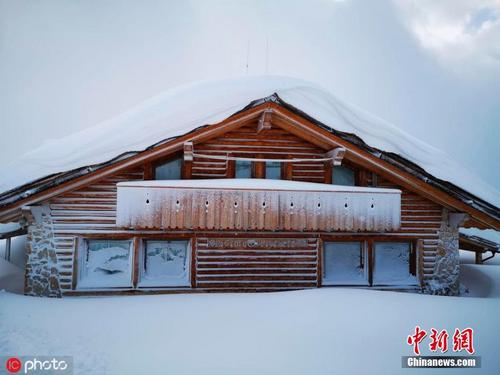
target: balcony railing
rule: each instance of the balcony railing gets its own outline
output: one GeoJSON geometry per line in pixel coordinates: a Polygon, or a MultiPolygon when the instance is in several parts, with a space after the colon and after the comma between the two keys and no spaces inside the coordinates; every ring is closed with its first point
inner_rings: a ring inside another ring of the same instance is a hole
{"type": "Polygon", "coordinates": [[[257,230],[272,231],[394,231],[400,229],[401,190],[355,187],[277,180],[243,179],[221,179],[219,180],[181,180],[159,181],[124,182],[118,184],[117,213],[117,226],[127,228],[165,230],[231,230],[252,231],[257,230]]]}

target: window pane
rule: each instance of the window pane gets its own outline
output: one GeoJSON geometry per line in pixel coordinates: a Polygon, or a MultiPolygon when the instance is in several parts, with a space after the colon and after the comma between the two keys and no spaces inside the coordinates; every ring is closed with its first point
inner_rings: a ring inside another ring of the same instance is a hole
{"type": "Polygon", "coordinates": [[[279,162],[266,162],[266,179],[281,179],[281,163],[279,162]]]}
{"type": "Polygon", "coordinates": [[[342,166],[334,166],[332,172],[332,178],[333,184],[337,185],[354,186],[355,186],[355,173],[352,169],[342,166]]]}
{"type": "Polygon", "coordinates": [[[166,163],[159,166],[155,168],[155,180],[172,180],[181,179],[181,174],[182,158],[177,158],[171,160],[166,163]]]}
{"type": "Polygon", "coordinates": [[[189,241],[145,241],[145,257],[141,274],[140,286],[190,286],[190,269],[188,245],[189,241]]]}
{"type": "Polygon", "coordinates": [[[324,247],[323,276],[323,284],[328,285],[368,285],[367,270],[367,265],[365,261],[366,257],[364,246],[361,242],[325,242],[324,247]]]}
{"type": "Polygon", "coordinates": [[[381,242],[375,244],[375,258],[373,280],[374,285],[414,285],[418,284],[416,276],[410,274],[410,243],[381,242]]]}
{"type": "Polygon", "coordinates": [[[251,161],[237,160],[235,163],[235,177],[238,178],[250,178],[252,177],[251,168],[251,161]]]}
{"type": "Polygon", "coordinates": [[[101,240],[88,240],[84,249],[81,254],[79,287],[99,288],[102,287],[124,287],[131,286],[131,241],[101,240]]]}

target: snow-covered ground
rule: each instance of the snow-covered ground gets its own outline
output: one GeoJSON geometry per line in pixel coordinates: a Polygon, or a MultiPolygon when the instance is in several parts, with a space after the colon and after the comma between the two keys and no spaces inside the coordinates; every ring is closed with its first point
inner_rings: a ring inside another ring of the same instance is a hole
{"type": "Polygon", "coordinates": [[[349,374],[432,374],[435,370],[401,369],[401,356],[412,354],[405,338],[419,325],[428,331],[433,327],[438,329],[473,328],[476,354],[482,357],[482,369],[439,370],[439,373],[468,374],[498,374],[500,359],[497,351],[500,334],[498,315],[500,308],[500,259],[480,266],[469,264],[469,253],[463,252],[462,280],[471,291],[468,297],[444,297],[372,290],[333,288],[290,292],[251,294],[211,294],[49,299],[27,297],[6,292],[0,293],[0,353],[7,355],[70,355],[74,357],[77,374],[349,374]]]}

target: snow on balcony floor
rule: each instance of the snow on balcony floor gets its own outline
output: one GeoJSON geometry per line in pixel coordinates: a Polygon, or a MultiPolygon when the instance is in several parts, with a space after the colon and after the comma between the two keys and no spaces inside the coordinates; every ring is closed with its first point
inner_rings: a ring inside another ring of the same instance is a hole
{"type": "Polygon", "coordinates": [[[268,190],[291,191],[307,191],[330,192],[341,192],[380,193],[401,194],[401,191],[397,189],[375,188],[365,187],[336,185],[319,183],[304,182],[284,180],[258,179],[202,179],[198,180],[165,180],[141,181],[121,182],[116,185],[119,187],[129,187],[162,188],[216,189],[233,190],[268,190]]]}

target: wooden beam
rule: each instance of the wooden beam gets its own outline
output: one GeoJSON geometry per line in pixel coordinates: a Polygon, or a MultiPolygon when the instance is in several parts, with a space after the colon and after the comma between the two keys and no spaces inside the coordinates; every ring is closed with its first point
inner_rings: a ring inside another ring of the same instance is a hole
{"type": "Polygon", "coordinates": [[[9,238],[6,238],[5,247],[5,251],[4,256],[5,260],[10,261],[11,251],[11,237],[7,237],[9,238]]]}
{"type": "Polygon", "coordinates": [[[140,267],[140,260],[141,262],[140,255],[144,252],[141,252],[142,241],[140,237],[134,237],[133,240],[133,246],[132,250],[133,254],[133,267],[132,272],[133,288],[137,288],[138,283],[139,279],[140,267]]]}
{"type": "MultiPolygon", "coordinates": [[[[292,180],[293,176],[293,164],[292,162],[288,162],[286,163],[282,163],[281,166],[282,176],[280,177],[284,180],[292,180]]],[[[288,157],[291,158],[293,157],[289,155],[288,157]]]]}
{"type": "Polygon", "coordinates": [[[183,155],[184,161],[193,161],[194,157],[194,149],[193,142],[191,141],[185,141],[183,145],[183,155]]]}
{"type": "Polygon", "coordinates": [[[333,182],[333,170],[332,163],[328,162],[325,162],[324,165],[324,183],[328,184],[332,184],[333,182]]]}
{"type": "Polygon", "coordinates": [[[185,142],[190,140],[197,143],[200,143],[223,134],[229,131],[242,127],[255,120],[264,110],[269,108],[270,103],[264,103],[246,111],[236,114],[217,124],[208,127],[204,127],[179,137],[171,141],[112,164],[108,165],[88,174],[76,178],[28,197],[6,206],[0,209],[0,221],[6,216],[22,207],[52,198],[57,195],[89,185],[104,178],[126,169],[137,167],[149,161],[160,158],[181,150],[185,142]]]}
{"type": "Polygon", "coordinates": [[[236,164],[235,160],[229,160],[227,161],[226,174],[226,178],[235,178],[236,172],[236,164]]]}
{"type": "Polygon", "coordinates": [[[500,230],[500,221],[490,216],[451,196],[447,193],[435,187],[383,160],[356,146],[309,121],[282,107],[275,103],[270,103],[274,110],[273,123],[278,125],[288,131],[311,142],[325,149],[329,149],[340,146],[346,149],[345,158],[370,170],[399,185],[408,190],[416,193],[432,201],[449,208],[453,208],[460,212],[469,213],[472,217],[491,228],[500,230]]]}
{"type": "Polygon", "coordinates": [[[325,156],[331,158],[331,164],[334,166],[339,166],[342,164],[342,160],[345,154],[346,150],[345,148],[341,147],[336,147],[326,153],[325,156]]]}
{"type": "Polygon", "coordinates": [[[154,180],[155,178],[155,174],[153,165],[151,162],[148,162],[144,163],[144,180],[154,180]]]}
{"type": "Polygon", "coordinates": [[[260,133],[265,130],[270,130],[272,127],[272,111],[273,110],[269,109],[268,110],[264,110],[259,118],[257,126],[257,133],[260,133]]]}
{"type": "Polygon", "coordinates": [[[0,240],[5,239],[9,239],[9,238],[23,235],[27,234],[27,228],[20,228],[13,231],[0,234],[0,240]]]}
{"type": "Polygon", "coordinates": [[[266,163],[261,161],[257,162],[252,162],[252,167],[253,171],[252,176],[254,178],[262,178],[262,179],[266,178],[266,163]]]}

